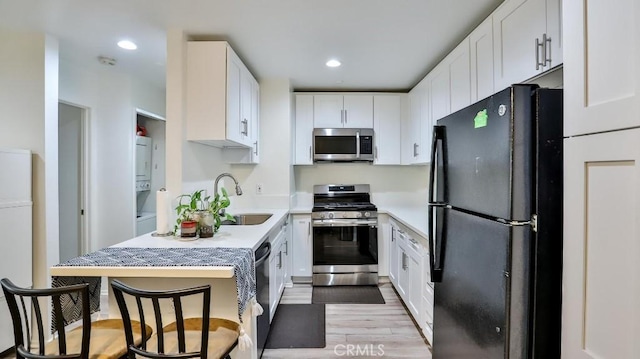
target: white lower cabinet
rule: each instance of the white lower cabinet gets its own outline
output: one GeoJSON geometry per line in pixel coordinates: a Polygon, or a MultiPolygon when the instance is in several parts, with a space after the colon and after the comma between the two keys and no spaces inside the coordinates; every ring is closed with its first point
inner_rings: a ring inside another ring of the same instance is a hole
{"type": "Polygon", "coordinates": [[[288,233],[287,229],[288,223],[286,220],[282,225],[282,226],[270,234],[271,252],[269,259],[269,278],[270,320],[272,320],[284,290],[286,280],[287,266],[287,259],[288,233]]]}
{"type": "Polygon", "coordinates": [[[430,285],[428,273],[428,250],[421,242],[420,237],[402,225],[390,218],[391,233],[389,277],[405,305],[428,339],[432,344],[433,332],[433,289],[430,285]]]}
{"type": "Polygon", "coordinates": [[[291,247],[293,256],[292,261],[292,266],[291,277],[305,277],[306,279],[310,279],[312,275],[312,238],[311,217],[309,213],[304,215],[292,215],[293,231],[292,245],[291,247]]]}
{"type": "Polygon", "coordinates": [[[423,333],[433,347],[433,321],[434,299],[434,288],[432,287],[432,283],[425,282],[423,286],[424,290],[423,292],[422,315],[423,313],[421,324],[423,333]]]}
{"type": "Polygon", "coordinates": [[[398,275],[399,267],[397,239],[398,231],[397,233],[398,228],[396,224],[390,223],[391,236],[390,240],[389,253],[389,277],[392,284],[397,288],[398,286],[398,275]]]}
{"type": "Polygon", "coordinates": [[[408,258],[406,252],[402,246],[398,246],[397,254],[399,266],[397,284],[396,288],[406,305],[408,301],[409,286],[409,282],[410,276],[409,277],[408,258]]]}

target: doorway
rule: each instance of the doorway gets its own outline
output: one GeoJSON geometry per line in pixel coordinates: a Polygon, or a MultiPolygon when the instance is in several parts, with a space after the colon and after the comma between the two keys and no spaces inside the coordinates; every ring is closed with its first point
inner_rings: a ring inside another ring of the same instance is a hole
{"type": "Polygon", "coordinates": [[[85,212],[86,185],[85,170],[86,151],[85,144],[85,132],[87,113],[87,109],[65,103],[59,101],[58,114],[58,155],[59,205],[59,261],[62,262],[81,255],[88,251],[85,235],[86,231],[85,212]]]}

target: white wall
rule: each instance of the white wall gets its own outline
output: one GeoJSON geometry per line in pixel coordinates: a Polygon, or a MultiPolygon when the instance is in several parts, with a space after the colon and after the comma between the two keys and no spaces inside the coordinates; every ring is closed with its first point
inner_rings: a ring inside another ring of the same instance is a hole
{"type": "Polygon", "coordinates": [[[61,59],[60,68],[60,99],[89,109],[88,129],[89,142],[87,150],[90,170],[88,181],[89,191],[87,214],[90,222],[89,252],[132,238],[135,232],[134,142],[136,107],[160,115],[164,115],[164,91],[139,81],[118,71],[116,67],[81,65],[70,59],[61,59]]]}
{"type": "Polygon", "coordinates": [[[425,205],[427,201],[429,166],[377,166],[361,163],[332,163],[328,164],[318,164],[311,166],[294,166],[296,188],[297,206],[312,206],[313,185],[320,184],[371,184],[372,202],[378,206],[401,204],[407,206],[425,205]]]}
{"type": "Polygon", "coordinates": [[[0,147],[30,149],[33,153],[33,180],[32,184],[33,210],[33,235],[34,287],[45,287],[50,285],[47,268],[57,262],[58,233],[57,188],[58,181],[57,176],[57,86],[58,44],[56,39],[41,33],[19,33],[0,29],[0,110],[0,147]]]}

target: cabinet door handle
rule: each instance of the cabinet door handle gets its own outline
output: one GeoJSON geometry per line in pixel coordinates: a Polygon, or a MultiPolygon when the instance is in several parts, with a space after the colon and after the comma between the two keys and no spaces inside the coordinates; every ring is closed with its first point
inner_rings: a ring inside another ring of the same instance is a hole
{"type": "Polygon", "coordinates": [[[543,57],[544,61],[543,66],[547,66],[548,63],[550,65],[552,61],[550,56],[550,52],[551,38],[546,36],[548,35],[546,34],[547,33],[543,34],[543,39],[542,41],[544,45],[543,48],[543,57]]]}
{"type": "Polygon", "coordinates": [[[420,146],[416,143],[414,143],[413,146],[413,153],[414,157],[417,157],[418,155],[418,146],[420,146]]]}
{"type": "Polygon", "coordinates": [[[285,255],[288,255],[288,241],[285,241],[285,255]]]}
{"type": "Polygon", "coordinates": [[[374,157],[377,161],[378,157],[378,149],[376,145],[374,148],[374,157]]]}
{"type": "Polygon", "coordinates": [[[258,156],[258,141],[255,141],[254,144],[255,150],[254,152],[255,156],[258,156]]]}
{"type": "Polygon", "coordinates": [[[348,122],[347,111],[345,108],[344,113],[344,123],[346,124],[348,122]]]}
{"type": "Polygon", "coordinates": [[[312,158],[312,146],[309,146],[309,159],[311,162],[312,158]]]}
{"type": "Polygon", "coordinates": [[[341,110],[341,124],[344,124],[345,120],[344,110],[341,110]]]}
{"type": "Polygon", "coordinates": [[[535,52],[536,70],[539,70],[541,66],[544,66],[544,62],[541,62],[540,59],[540,48],[543,47],[544,47],[544,40],[542,43],[537,37],[535,40],[535,52]]]}
{"type": "Polygon", "coordinates": [[[311,235],[311,222],[308,222],[308,237],[312,236],[311,235]]]}
{"type": "Polygon", "coordinates": [[[281,269],[282,267],[282,251],[278,252],[278,269],[281,269]]]}
{"type": "Polygon", "coordinates": [[[241,122],[243,126],[243,131],[240,133],[246,136],[248,136],[248,120],[244,119],[241,122]]]}
{"type": "Polygon", "coordinates": [[[406,270],[406,255],[403,251],[402,253],[402,269],[405,270],[406,270]]]}

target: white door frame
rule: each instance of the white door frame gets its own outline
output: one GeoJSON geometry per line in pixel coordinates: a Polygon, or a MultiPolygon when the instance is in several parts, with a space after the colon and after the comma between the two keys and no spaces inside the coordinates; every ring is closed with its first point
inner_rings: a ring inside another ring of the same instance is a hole
{"type": "MultiPolygon", "coordinates": [[[[156,120],[164,121],[167,122],[165,118],[155,113],[136,107],[133,112],[131,128],[132,128],[133,132],[131,147],[132,161],[131,160],[132,186],[133,210],[134,216],[132,220],[133,230],[134,237],[136,237],[137,223],[137,203],[136,180],[136,133],[135,131],[137,123],[137,116],[140,115],[156,120]]],[[[150,196],[155,194],[149,193],[150,196]]]]}

